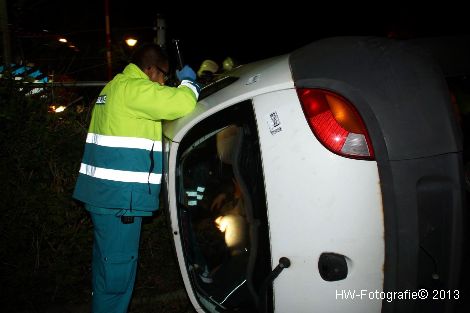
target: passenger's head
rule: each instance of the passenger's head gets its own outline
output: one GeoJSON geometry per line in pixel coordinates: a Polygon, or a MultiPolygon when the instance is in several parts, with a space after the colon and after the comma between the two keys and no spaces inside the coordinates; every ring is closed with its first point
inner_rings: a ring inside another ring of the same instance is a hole
{"type": "Polygon", "coordinates": [[[168,78],[169,64],[167,57],[159,46],[155,44],[144,44],[137,49],[132,58],[132,62],[136,65],[148,76],[151,81],[159,83],[163,85],[168,78]]]}
{"type": "Polygon", "coordinates": [[[240,132],[240,128],[235,125],[229,125],[229,126],[220,131],[216,136],[216,142],[217,152],[219,159],[223,162],[227,164],[234,164],[236,160],[234,159],[236,158],[235,151],[237,143],[236,139],[240,132]]]}

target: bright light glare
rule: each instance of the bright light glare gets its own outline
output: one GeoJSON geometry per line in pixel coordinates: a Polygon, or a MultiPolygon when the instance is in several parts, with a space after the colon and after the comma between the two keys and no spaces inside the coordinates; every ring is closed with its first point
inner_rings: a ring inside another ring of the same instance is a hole
{"type": "Polygon", "coordinates": [[[61,37],[61,38],[58,39],[59,42],[66,43],[68,42],[66,38],[61,37]]]}
{"type": "Polygon", "coordinates": [[[217,227],[220,231],[224,233],[225,242],[228,248],[233,249],[238,249],[245,246],[246,242],[246,224],[243,217],[238,215],[232,214],[228,214],[230,215],[220,216],[215,219],[215,223],[217,227]]]}
{"type": "Polygon", "coordinates": [[[61,105],[61,106],[56,107],[55,105],[51,105],[50,107],[49,105],[49,112],[59,113],[64,111],[66,108],[66,107],[61,105]]]}
{"type": "Polygon", "coordinates": [[[135,46],[137,42],[137,39],[132,38],[129,38],[125,39],[126,44],[131,47],[135,46]]]}
{"type": "Polygon", "coordinates": [[[224,222],[224,217],[222,216],[220,216],[216,218],[215,223],[217,227],[221,232],[225,232],[226,229],[228,225],[228,220],[225,220],[224,222]]]}

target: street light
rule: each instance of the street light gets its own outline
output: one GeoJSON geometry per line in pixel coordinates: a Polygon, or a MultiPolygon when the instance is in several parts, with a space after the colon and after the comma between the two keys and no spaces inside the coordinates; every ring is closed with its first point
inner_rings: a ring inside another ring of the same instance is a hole
{"type": "Polygon", "coordinates": [[[134,38],[130,37],[129,37],[125,39],[126,44],[130,47],[134,47],[136,44],[138,40],[134,38]]]}

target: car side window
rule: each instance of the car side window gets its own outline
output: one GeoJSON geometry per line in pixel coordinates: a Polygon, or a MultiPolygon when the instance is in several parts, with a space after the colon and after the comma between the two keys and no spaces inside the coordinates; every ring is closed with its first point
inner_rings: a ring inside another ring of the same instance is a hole
{"type": "Polygon", "coordinates": [[[178,214],[187,270],[194,290],[201,304],[211,312],[219,312],[242,309],[257,313],[260,301],[265,301],[269,294],[259,291],[267,289],[262,285],[264,280],[270,272],[271,264],[269,248],[266,205],[259,147],[255,121],[250,102],[245,102],[216,114],[193,128],[182,141],[178,154],[177,181],[178,214]]]}

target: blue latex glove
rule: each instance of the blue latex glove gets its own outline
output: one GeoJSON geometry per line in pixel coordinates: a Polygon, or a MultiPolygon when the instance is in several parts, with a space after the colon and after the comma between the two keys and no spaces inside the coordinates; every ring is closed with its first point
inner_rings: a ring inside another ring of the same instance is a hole
{"type": "Polygon", "coordinates": [[[177,77],[180,81],[185,80],[195,81],[196,79],[196,74],[192,68],[190,66],[186,65],[180,70],[176,70],[176,75],[177,77]]]}

